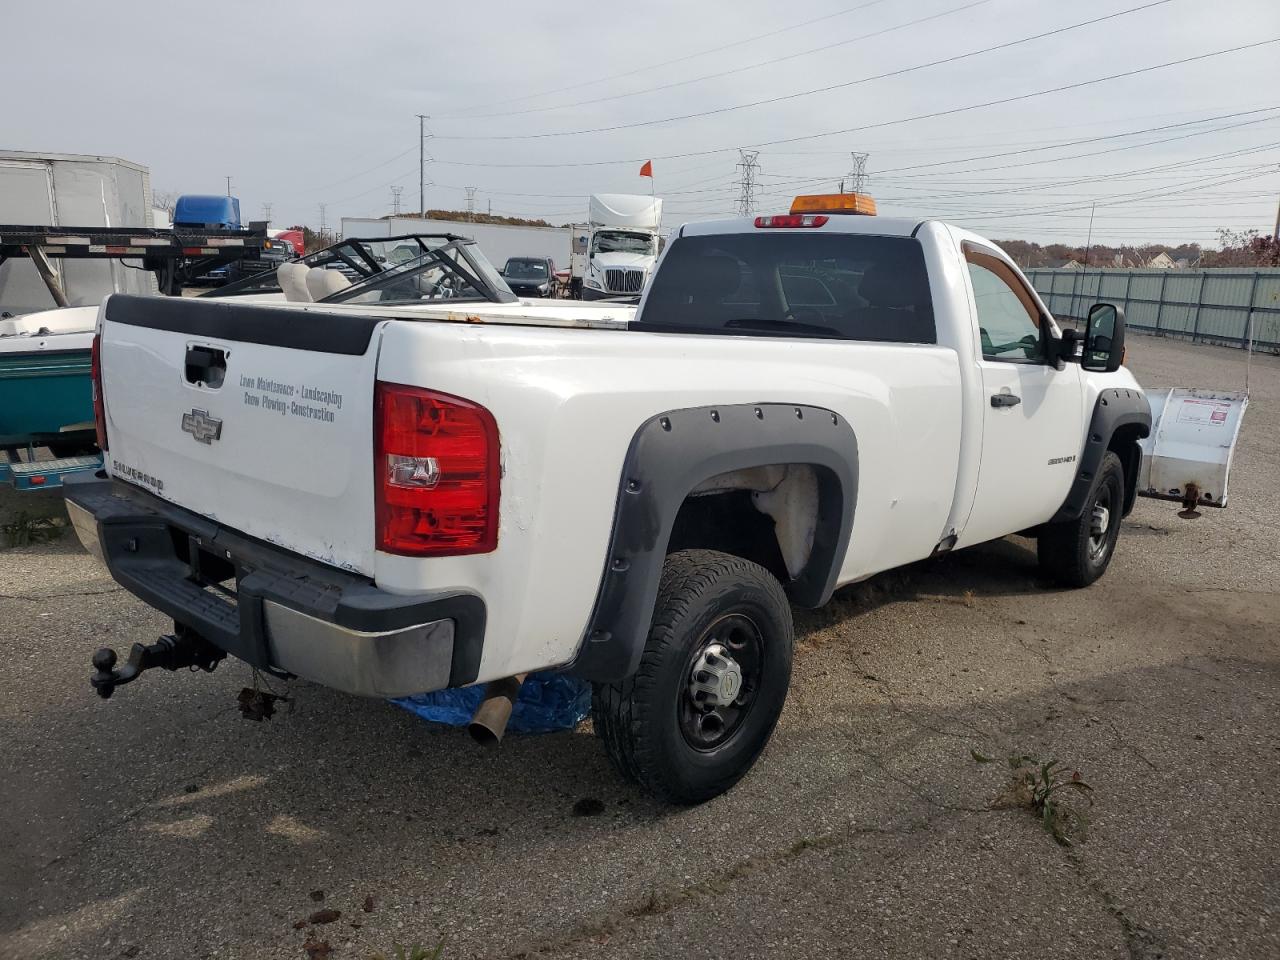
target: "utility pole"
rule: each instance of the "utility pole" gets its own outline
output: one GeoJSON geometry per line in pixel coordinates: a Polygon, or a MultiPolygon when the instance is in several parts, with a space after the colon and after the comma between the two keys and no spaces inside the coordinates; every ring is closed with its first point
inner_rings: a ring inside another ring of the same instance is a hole
{"type": "Polygon", "coordinates": [[[1280,244],[1280,199],[1278,199],[1277,206],[1277,213],[1275,227],[1273,233],[1273,241],[1280,244]]]}
{"type": "Polygon", "coordinates": [[[231,198],[232,195],[232,190],[231,183],[232,177],[229,175],[225,177],[226,183],[226,195],[231,198]]]}
{"type": "Polygon", "coordinates": [[[851,152],[852,165],[849,176],[850,192],[857,193],[864,192],[866,177],[866,167],[869,154],[864,152],[851,152]]]}
{"type": "Polygon", "coordinates": [[[426,207],[425,206],[425,164],[426,160],[425,155],[425,120],[428,116],[419,114],[417,116],[420,122],[419,136],[420,156],[420,217],[425,218],[426,207]]]}
{"type": "Polygon", "coordinates": [[[271,222],[272,207],[272,202],[264,202],[262,205],[264,221],[271,222]]]}
{"type": "Polygon", "coordinates": [[[395,217],[399,217],[401,212],[401,195],[403,188],[402,186],[391,186],[393,215],[395,217]]]}
{"type": "Polygon", "coordinates": [[[1096,208],[1096,200],[1091,205],[1091,210],[1087,236],[1087,240],[1085,252],[1085,261],[1084,266],[1087,268],[1089,264],[1089,260],[1091,249],[1091,240],[1094,217],[1094,213],[1096,208]]]}
{"type": "Polygon", "coordinates": [[[737,206],[739,216],[748,217],[754,213],[755,207],[755,200],[754,196],[757,177],[759,172],[758,159],[759,152],[739,149],[740,159],[736,167],[740,172],[739,184],[740,192],[737,206]]]}
{"type": "Polygon", "coordinates": [[[472,222],[474,219],[475,197],[478,187],[474,186],[468,186],[464,188],[466,196],[466,209],[468,222],[472,222]]]}

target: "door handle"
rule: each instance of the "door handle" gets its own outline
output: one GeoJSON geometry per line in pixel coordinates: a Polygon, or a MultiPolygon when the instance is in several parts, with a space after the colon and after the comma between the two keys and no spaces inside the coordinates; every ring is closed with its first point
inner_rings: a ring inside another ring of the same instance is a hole
{"type": "Polygon", "coordinates": [[[1021,403],[1021,397],[1009,393],[1000,393],[990,396],[990,402],[992,407],[998,408],[1015,406],[1021,403]]]}
{"type": "Polygon", "coordinates": [[[226,352],[216,348],[201,346],[188,346],[184,360],[184,369],[186,381],[193,384],[200,383],[210,388],[217,389],[224,383],[226,368],[226,352]]]}

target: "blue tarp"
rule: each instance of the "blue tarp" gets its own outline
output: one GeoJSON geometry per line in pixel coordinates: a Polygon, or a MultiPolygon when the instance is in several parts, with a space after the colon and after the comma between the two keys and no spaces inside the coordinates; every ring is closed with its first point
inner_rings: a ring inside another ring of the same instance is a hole
{"type": "MultiPolygon", "coordinates": [[[[560,673],[535,673],[526,678],[514,707],[507,731],[519,733],[545,733],[573,729],[590,713],[591,689],[588,683],[560,673]]],[[[391,702],[429,721],[456,726],[466,726],[483,698],[485,684],[393,699],[391,702]]]]}

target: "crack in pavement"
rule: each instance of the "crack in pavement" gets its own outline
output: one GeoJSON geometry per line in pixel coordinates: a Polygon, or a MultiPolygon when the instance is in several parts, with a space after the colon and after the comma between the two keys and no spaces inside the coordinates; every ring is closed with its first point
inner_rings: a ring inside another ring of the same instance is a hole
{"type": "MultiPolygon", "coordinates": [[[[585,922],[562,935],[545,938],[507,954],[508,960],[526,960],[531,957],[562,950],[593,940],[608,940],[653,918],[664,916],[679,907],[706,897],[721,896],[737,881],[765,870],[782,866],[813,852],[832,850],[866,836],[903,837],[926,831],[945,815],[971,811],[955,810],[915,819],[896,827],[860,826],[854,820],[844,827],[808,837],[801,837],[788,845],[747,857],[700,880],[664,890],[654,888],[640,901],[621,906],[594,920],[585,922]]],[[[898,857],[891,857],[884,862],[892,862],[898,857]]]]}
{"type": "Polygon", "coordinates": [[[1107,913],[1115,919],[1121,930],[1130,960],[1162,960],[1166,955],[1167,949],[1162,940],[1153,931],[1134,920],[1100,879],[1090,874],[1080,853],[1074,848],[1064,848],[1065,858],[1084,887],[1103,907],[1107,913]]]}
{"type": "Polygon", "coordinates": [[[92,591],[82,591],[42,595],[21,595],[0,593],[0,599],[14,600],[33,603],[68,598],[100,596],[115,593],[124,592],[122,587],[113,587],[104,590],[92,591]]]}

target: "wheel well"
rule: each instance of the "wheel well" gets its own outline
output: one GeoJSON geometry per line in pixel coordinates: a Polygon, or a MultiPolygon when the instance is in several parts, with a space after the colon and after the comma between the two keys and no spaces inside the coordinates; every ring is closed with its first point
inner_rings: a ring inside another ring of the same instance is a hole
{"type": "Polygon", "coordinates": [[[688,496],[682,504],[676,518],[667,547],[667,555],[686,549],[708,549],[734,555],[759,564],[768,570],[785,585],[790,579],[778,541],[773,518],[759,511],[754,504],[752,492],[747,490],[729,490],[721,492],[688,496]]]}
{"type": "Polygon", "coordinates": [[[1124,470],[1124,486],[1125,490],[1123,514],[1127,516],[1131,511],[1136,500],[1138,479],[1141,467],[1142,454],[1139,441],[1146,433],[1140,424],[1130,424],[1118,427],[1112,435],[1108,445],[1109,450],[1116,453],[1120,459],[1124,470]]]}
{"type": "Polygon", "coordinates": [[[746,467],[718,474],[698,484],[684,499],[676,515],[666,553],[689,549],[710,549],[738,556],[764,566],[785,585],[799,579],[811,564],[823,501],[822,488],[831,481],[825,468],[793,463],[746,467]]]}

